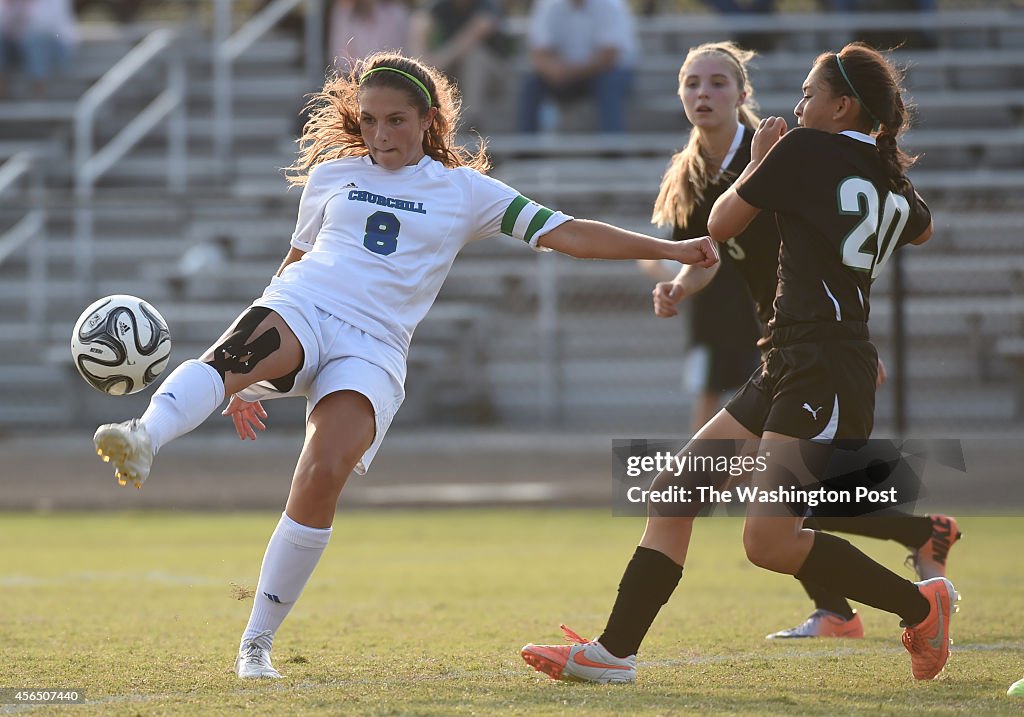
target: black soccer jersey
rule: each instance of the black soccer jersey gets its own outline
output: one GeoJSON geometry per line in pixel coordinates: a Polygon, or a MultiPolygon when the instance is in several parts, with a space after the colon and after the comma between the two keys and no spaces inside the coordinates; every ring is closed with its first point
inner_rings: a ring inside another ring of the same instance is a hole
{"type": "Polygon", "coordinates": [[[807,128],[797,128],[787,134],[772,148],[755,172],[736,190],[746,202],[773,214],[781,237],[778,283],[772,328],[802,324],[868,321],[869,307],[870,284],[895,249],[919,236],[930,224],[930,210],[912,188],[901,194],[890,191],[880,157],[871,137],[853,131],[835,134],[807,128]]]}
{"type": "MultiPolygon", "coordinates": [[[[778,259],[780,238],[773,217],[764,211],[737,237],[732,238],[720,248],[722,263],[719,273],[706,289],[693,297],[695,313],[705,310],[712,316],[721,315],[723,302],[749,301],[742,291],[736,292],[733,278],[737,276],[743,280],[753,301],[759,326],[757,334],[766,335],[767,325],[773,314],[773,304],[776,292],[778,259]],[[729,297],[723,294],[729,290],[729,297]]],[[[676,226],[673,231],[673,239],[678,241],[707,235],[707,225],[711,209],[719,196],[725,192],[750,161],[750,152],[753,130],[745,127],[743,138],[732,159],[718,180],[706,188],[703,200],[693,207],[686,229],[676,226]]]]}

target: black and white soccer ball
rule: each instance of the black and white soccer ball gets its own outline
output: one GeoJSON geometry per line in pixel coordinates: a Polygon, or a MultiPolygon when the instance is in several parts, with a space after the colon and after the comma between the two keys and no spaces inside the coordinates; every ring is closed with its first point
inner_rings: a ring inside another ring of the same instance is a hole
{"type": "Polygon", "coordinates": [[[75,325],[71,343],[72,356],[79,374],[94,388],[110,395],[125,395],[140,391],[156,379],[166,368],[171,348],[169,329],[163,317],[147,302],[131,295],[112,295],[96,301],[81,314],[75,325]]]}

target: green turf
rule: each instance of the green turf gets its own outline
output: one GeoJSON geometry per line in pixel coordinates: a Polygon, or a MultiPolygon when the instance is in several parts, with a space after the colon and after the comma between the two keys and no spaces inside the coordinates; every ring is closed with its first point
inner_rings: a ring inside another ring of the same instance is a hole
{"type": "MultiPolygon", "coordinates": [[[[51,711],[74,715],[287,714],[419,715],[676,714],[1019,714],[1024,702],[1005,697],[1005,690],[1024,670],[1024,643],[1017,619],[1024,609],[1016,558],[1024,551],[1024,520],[965,518],[960,525],[968,537],[952,551],[952,575],[965,600],[952,628],[957,650],[941,679],[915,684],[894,617],[864,609],[866,640],[766,643],[762,635],[799,622],[810,609],[796,581],[748,566],[739,545],[739,521],[712,518],[698,525],[684,580],[643,647],[637,685],[605,687],[552,683],[523,664],[516,652],[524,642],[560,642],[560,620],[587,636],[601,631],[619,578],[642,528],[642,520],[609,518],[605,513],[514,511],[347,513],[338,519],[330,548],[297,607],[276,639],[274,663],[288,678],[281,682],[240,683],[231,672],[232,658],[252,601],[233,598],[233,584],[254,588],[265,543],[277,520],[273,514],[7,514],[0,517],[0,687],[81,687],[93,704],[51,711]]],[[[891,566],[902,564],[901,547],[862,539],[858,543],[891,566]]]]}

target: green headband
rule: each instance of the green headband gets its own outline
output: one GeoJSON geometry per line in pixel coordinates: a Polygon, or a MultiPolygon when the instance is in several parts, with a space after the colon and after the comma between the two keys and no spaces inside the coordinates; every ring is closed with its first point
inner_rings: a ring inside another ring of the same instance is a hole
{"type": "Polygon", "coordinates": [[[835,56],[840,71],[844,79],[855,97],[862,107],[869,115],[873,122],[872,131],[877,131],[880,127],[880,122],[858,93],[846,72],[838,52],[835,56]]]}
{"type": "Polygon", "coordinates": [[[411,81],[424,93],[428,101],[428,108],[433,106],[431,95],[423,82],[411,74],[399,69],[386,66],[378,66],[368,71],[361,76],[359,83],[361,86],[368,76],[379,71],[387,71],[399,74],[411,81]]]}

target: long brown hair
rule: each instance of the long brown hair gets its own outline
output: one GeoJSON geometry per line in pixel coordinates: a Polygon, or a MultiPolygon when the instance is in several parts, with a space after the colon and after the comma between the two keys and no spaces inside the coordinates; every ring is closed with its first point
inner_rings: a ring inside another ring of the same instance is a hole
{"type": "Polygon", "coordinates": [[[878,124],[876,143],[892,191],[902,192],[911,186],[905,172],[916,162],[917,157],[909,155],[897,146],[897,139],[910,127],[911,113],[903,98],[902,72],[882,53],[861,42],[854,42],[843,47],[839,53],[827,52],[818,56],[814,63],[833,95],[852,97],[860,104],[866,124],[878,124]]]}
{"type": "Polygon", "coordinates": [[[466,166],[484,173],[491,167],[482,140],[475,152],[454,143],[461,110],[461,98],[456,87],[440,72],[418,61],[395,52],[377,52],[359,61],[347,72],[329,75],[322,90],[312,95],[304,110],[309,118],[298,141],[299,151],[295,162],[285,170],[289,184],[300,186],[305,185],[310,171],[319,163],[337,158],[366,156],[368,152],[360,131],[358,92],[363,87],[387,87],[405,91],[422,118],[432,106],[437,109],[436,117],[423,135],[423,152],[449,168],[466,166]],[[380,67],[392,68],[401,72],[375,72],[367,76],[367,72],[380,67]],[[427,90],[430,99],[416,83],[401,73],[415,77],[427,90]]]}
{"type": "MultiPolygon", "coordinates": [[[[686,147],[673,156],[661,182],[659,193],[653,208],[652,222],[659,226],[671,225],[685,228],[694,207],[703,200],[705,191],[713,179],[709,164],[710,156],[701,139],[703,133],[696,127],[692,127],[686,147]]],[[[689,65],[700,56],[717,55],[727,57],[734,69],[735,80],[741,94],[746,93],[745,101],[738,109],[738,119],[745,127],[756,129],[759,121],[756,103],[753,98],[754,91],[749,79],[747,65],[756,55],[755,51],[746,50],[731,42],[714,42],[700,45],[690,49],[679,71],[679,94],[682,99],[684,81],[689,65]]]]}

